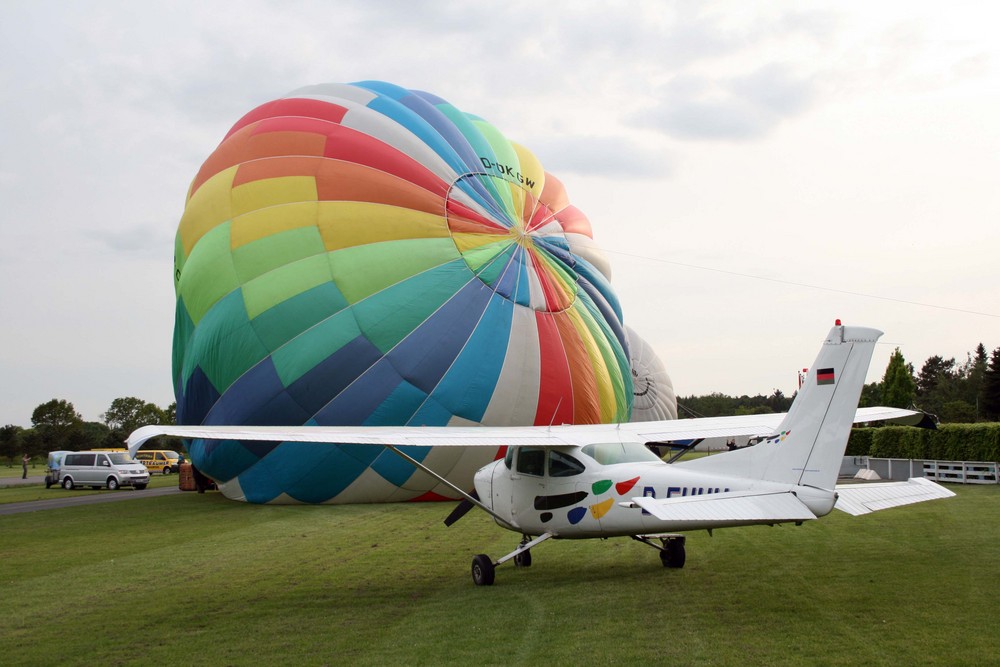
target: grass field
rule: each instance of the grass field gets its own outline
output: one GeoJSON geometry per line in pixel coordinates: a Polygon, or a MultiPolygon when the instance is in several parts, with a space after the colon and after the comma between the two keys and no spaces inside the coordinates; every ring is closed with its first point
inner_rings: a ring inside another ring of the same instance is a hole
{"type": "MultiPolygon", "coordinates": [[[[7,459],[3,459],[3,463],[0,463],[0,480],[4,479],[13,478],[20,479],[23,471],[19,456],[13,464],[8,464],[7,459]]],[[[37,457],[29,465],[28,476],[41,475],[45,475],[46,461],[37,457]]]]}
{"type": "Polygon", "coordinates": [[[495,587],[473,587],[469,571],[472,555],[482,552],[498,557],[517,545],[517,535],[496,528],[484,515],[471,514],[450,529],[440,523],[451,507],[444,504],[343,506],[254,506],[225,500],[218,493],[181,495],[0,517],[0,659],[5,665],[59,663],[143,664],[463,665],[696,664],[891,665],[996,663],[1000,648],[996,627],[995,566],[1000,560],[1000,487],[953,487],[959,497],[855,518],[839,513],[801,527],[750,527],[689,534],[687,567],[665,570],[653,550],[626,539],[547,543],[534,550],[534,566],[524,569],[501,566],[495,587]]]}
{"type": "MultiPolygon", "coordinates": [[[[119,491],[110,491],[106,489],[96,490],[88,488],[77,488],[71,491],[66,491],[57,485],[46,489],[44,484],[29,484],[24,486],[0,488],[0,499],[0,505],[9,503],[51,499],[65,497],[65,494],[71,494],[71,497],[112,493],[119,493],[119,491]]],[[[149,488],[176,487],[178,483],[178,475],[172,475],[164,476],[159,474],[150,475],[149,488]]],[[[142,491],[136,491],[129,487],[121,489],[121,493],[142,493],[142,491]]],[[[4,480],[0,477],[0,487],[2,487],[4,480]]]]}

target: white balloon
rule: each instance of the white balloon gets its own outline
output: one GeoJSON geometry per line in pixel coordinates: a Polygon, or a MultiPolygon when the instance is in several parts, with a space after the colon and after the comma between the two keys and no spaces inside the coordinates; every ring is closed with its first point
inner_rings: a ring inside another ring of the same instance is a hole
{"type": "Polygon", "coordinates": [[[677,404],[676,395],[665,365],[650,345],[630,327],[625,327],[628,342],[630,366],[633,378],[633,402],[630,422],[677,419],[677,404]]]}

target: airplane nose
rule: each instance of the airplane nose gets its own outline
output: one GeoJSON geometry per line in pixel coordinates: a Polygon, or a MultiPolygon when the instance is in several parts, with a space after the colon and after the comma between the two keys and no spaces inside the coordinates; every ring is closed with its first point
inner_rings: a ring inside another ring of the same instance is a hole
{"type": "Polygon", "coordinates": [[[485,505],[493,510],[493,498],[492,487],[493,478],[496,467],[502,461],[495,461],[478,470],[474,477],[474,486],[480,500],[485,505]]]}

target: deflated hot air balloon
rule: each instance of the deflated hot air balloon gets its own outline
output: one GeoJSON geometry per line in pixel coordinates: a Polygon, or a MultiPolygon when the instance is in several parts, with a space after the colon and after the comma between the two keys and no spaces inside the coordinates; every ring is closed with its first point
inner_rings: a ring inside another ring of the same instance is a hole
{"type": "Polygon", "coordinates": [[[674,388],[665,366],[651,345],[630,327],[626,326],[627,341],[633,380],[633,401],[630,421],[635,422],[677,419],[677,401],[674,388]]]}
{"type": "MultiPolygon", "coordinates": [[[[236,123],[194,178],[176,237],[175,276],[177,299],[173,366],[178,424],[275,425],[506,425],[616,422],[630,419],[633,387],[622,314],[586,216],[570,204],[564,188],[529,150],[505,138],[495,127],[433,95],[380,82],[309,86],[253,110],[236,123]]],[[[196,467],[217,481],[227,496],[254,502],[363,502],[454,497],[453,493],[390,452],[364,446],[194,441],[189,448],[196,467]]],[[[435,447],[408,451],[461,483],[495,454],[435,447]]]]}

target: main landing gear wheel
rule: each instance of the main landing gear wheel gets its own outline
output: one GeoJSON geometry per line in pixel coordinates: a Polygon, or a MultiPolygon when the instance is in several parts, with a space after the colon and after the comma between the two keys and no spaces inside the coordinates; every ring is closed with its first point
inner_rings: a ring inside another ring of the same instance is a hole
{"type": "Polygon", "coordinates": [[[683,568],[686,558],[685,544],[683,539],[674,538],[665,540],[664,546],[659,555],[663,566],[669,568],[683,568]]]}
{"type": "Polygon", "coordinates": [[[495,579],[495,567],[491,559],[486,554],[480,554],[474,557],[472,564],[472,575],[475,586],[489,586],[493,584],[495,579]]]}
{"type": "Polygon", "coordinates": [[[530,567],[532,563],[532,559],[531,555],[530,550],[526,550],[514,556],[513,560],[516,567],[521,567],[525,568],[530,567]]]}

